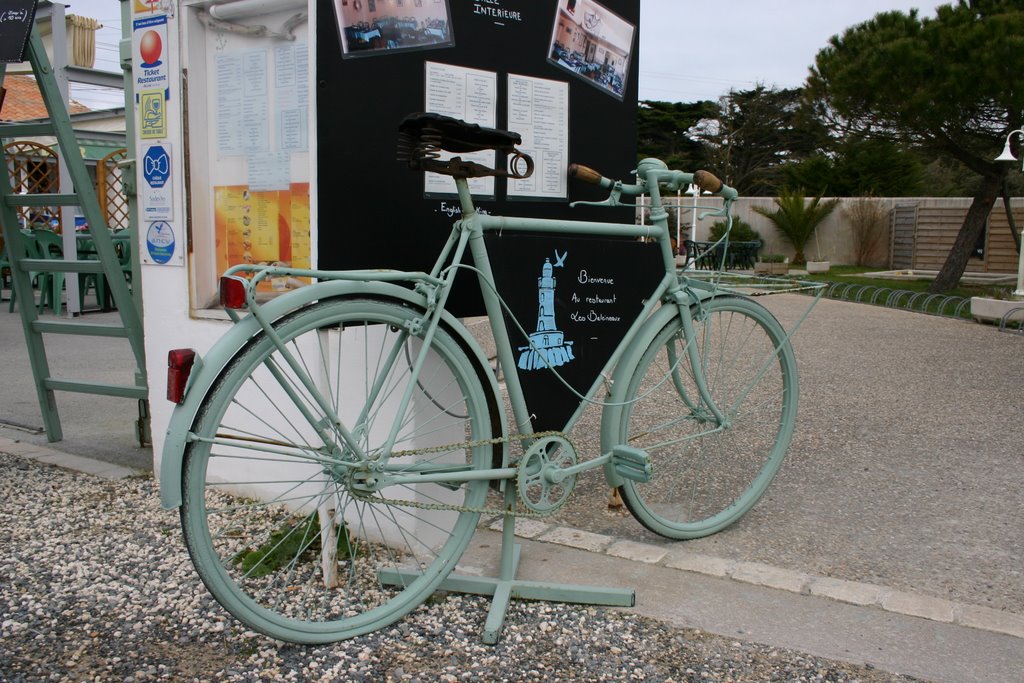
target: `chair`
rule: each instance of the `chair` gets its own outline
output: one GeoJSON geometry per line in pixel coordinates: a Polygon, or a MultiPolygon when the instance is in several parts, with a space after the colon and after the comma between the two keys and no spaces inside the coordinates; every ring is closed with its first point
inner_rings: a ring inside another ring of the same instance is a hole
{"type": "Polygon", "coordinates": [[[709,270],[716,270],[720,268],[722,259],[721,245],[716,246],[711,242],[697,242],[690,240],[683,240],[684,248],[686,252],[687,262],[692,263],[694,268],[709,270]]]}
{"type": "Polygon", "coordinates": [[[743,241],[729,244],[729,261],[730,269],[739,270],[745,269],[748,270],[754,268],[754,264],[757,258],[757,254],[762,245],[761,241],[743,241]]]}
{"type": "MultiPolygon", "coordinates": [[[[22,229],[21,232],[27,258],[35,259],[39,259],[43,258],[37,241],[34,234],[33,230],[27,229],[22,229]]],[[[45,288],[50,286],[52,273],[43,272],[29,272],[28,277],[29,281],[33,288],[45,288]]],[[[16,302],[16,292],[13,286],[13,272],[12,279],[11,295],[9,305],[9,312],[13,312],[16,302]]]]}
{"type": "Polygon", "coordinates": [[[0,289],[5,289],[11,287],[13,274],[12,275],[10,261],[7,254],[6,245],[2,245],[0,248],[0,289]]]}
{"type": "Polygon", "coordinates": [[[129,286],[129,290],[131,290],[133,283],[132,259],[133,241],[130,237],[128,239],[118,240],[116,242],[119,264],[126,281],[129,286]]]}
{"type": "MultiPolygon", "coordinates": [[[[94,290],[97,306],[102,310],[108,310],[109,306],[106,277],[101,273],[82,273],[79,277],[79,297],[80,309],[84,311],[86,294],[90,288],[94,290]]],[[[82,260],[97,260],[98,257],[93,239],[79,237],[78,242],[78,257],[82,260]]]]}
{"type": "MultiPolygon", "coordinates": [[[[62,272],[39,272],[38,279],[40,292],[39,311],[43,312],[48,305],[55,315],[60,315],[63,307],[62,295],[66,274],[62,272]]],[[[54,232],[47,230],[38,229],[32,231],[31,235],[37,250],[35,257],[42,259],[63,260],[63,244],[62,237],[54,232]]]]}

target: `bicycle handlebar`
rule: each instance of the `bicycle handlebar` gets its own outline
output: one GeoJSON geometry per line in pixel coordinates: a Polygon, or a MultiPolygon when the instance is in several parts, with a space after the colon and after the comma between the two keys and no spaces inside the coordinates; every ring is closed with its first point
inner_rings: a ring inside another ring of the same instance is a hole
{"type": "MultiPolygon", "coordinates": [[[[703,191],[708,191],[727,200],[735,200],[738,196],[738,192],[733,188],[725,184],[715,175],[707,171],[699,170],[692,174],[660,168],[643,169],[648,182],[664,183],[672,189],[676,189],[684,185],[695,184],[703,191]]],[[[568,177],[607,188],[615,186],[616,182],[604,176],[595,170],[580,164],[573,163],[568,166],[567,173],[568,177]]],[[[619,185],[625,194],[641,194],[647,190],[645,185],[619,185]]]]}
{"type": "Polygon", "coordinates": [[[571,163],[567,169],[567,176],[590,184],[595,184],[604,187],[610,186],[613,182],[609,179],[604,177],[595,170],[581,164],[571,163]]]}

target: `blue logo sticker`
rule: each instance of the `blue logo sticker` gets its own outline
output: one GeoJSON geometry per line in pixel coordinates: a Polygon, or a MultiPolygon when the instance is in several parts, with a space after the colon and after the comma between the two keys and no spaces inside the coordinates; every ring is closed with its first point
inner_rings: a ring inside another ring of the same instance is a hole
{"type": "Polygon", "coordinates": [[[168,262],[174,254],[175,248],[175,239],[174,232],[170,224],[164,221],[157,221],[150,224],[146,238],[148,251],[153,261],[158,264],[164,264],[168,262]]]}
{"type": "Polygon", "coordinates": [[[149,186],[156,189],[163,188],[169,178],[170,170],[170,160],[168,152],[161,145],[153,145],[147,150],[143,158],[143,176],[149,186]]]}

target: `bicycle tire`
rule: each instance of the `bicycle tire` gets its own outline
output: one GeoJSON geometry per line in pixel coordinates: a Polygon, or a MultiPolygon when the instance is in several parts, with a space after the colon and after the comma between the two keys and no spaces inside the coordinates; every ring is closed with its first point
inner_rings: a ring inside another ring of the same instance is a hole
{"type": "Polygon", "coordinates": [[[706,405],[701,405],[690,362],[686,356],[682,323],[676,314],[658,332],[631,370],[625,404],[618,418],[619,442],[645,450],[651,458],[653,476],[646,482],[626,480],[619,491],[632,515],[651,532],[677,540],[703,537],[721,531],[745,515],[764,494],[781,465],[792,437],[797,413],[799,386],[795,357],[781,325],[766,308],[746,298],[722,295],[692,307],[695,340],[711,397],[727,416],[727,426],[721,429],[706,405]]]}
{"type": "MultiPolygon", "coordinates": [[[[261,331],[239,349],[202,401],[184,457],[181,516],[186,545],[202,581],[225,609],[250,628],[280,640],[309,644],[332,642],[373,631],[396,621],[422,603],[454,567],[473,534],[486,494],[487,482],[397,485],[375,492],[378,503],[353,490],[351,469],[339,463],[353,461],[336,438],[321,438],[301,410],[322,418],[322,412],[266,334],[261,331]],[[323,564],[325,549],[335,556],[336,584],[329,588],[323,564]],[[400,585],[392,587],[382,577],[400,571],[400,585]],[[289,398],[285,385],[297,394],[289,398]]],[[[288,350],[315,376],[318,387],[344,421],[362,413],[362,423],[347,425],[368,453],[374,453],[392,426],[397,402],[421,343],[406,331],[422,312],[396,301],[327,299],[291,313],[272,325],[288,350]],[[391,367],[384,360],[396,351],[391,367]],[[366,401],[374,386],[376,399],[366,401]]],[[[491,467],[495,446],[466,446],[467,442],[491,439],[497,400],[481,381],[479,363],[472,363],[457,338],[441,327],[431,343],[430,360],[416,384],[415,395],[392,452],[433,447],[407,458],[391,457],[402,471],[441,463],[480,470],[491,467]]]]}

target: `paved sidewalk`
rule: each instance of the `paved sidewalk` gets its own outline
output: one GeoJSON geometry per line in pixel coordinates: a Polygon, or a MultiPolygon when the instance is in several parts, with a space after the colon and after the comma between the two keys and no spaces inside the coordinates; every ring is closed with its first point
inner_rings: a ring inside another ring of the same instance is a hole
{"type": "MultiPolygon", "coordinates": [[[[56,444],[50,444],[45,433],[19,313],[9,311],[8,291],[4,290],[0,305],[0,414],[0,438],[43,446],[138,470],[152,470],[152,448],[139,446],[134,433],[134,423],[138,416],[138,401],[131,399],[64,392],[57,392],[55,397],[65,438],[56,444]]],[[[128,341],[124,339],[49,334],[44,336],[51,373],[58,377],[119,384],[134,384],[134,362],[128,341]]],[[[86,323],[111,324],[120,319],[116,312],[90,312],[83,317],[86,323]]],[[[44,320],[55,318],[48,312],[41,315],[44,320]]]]}

